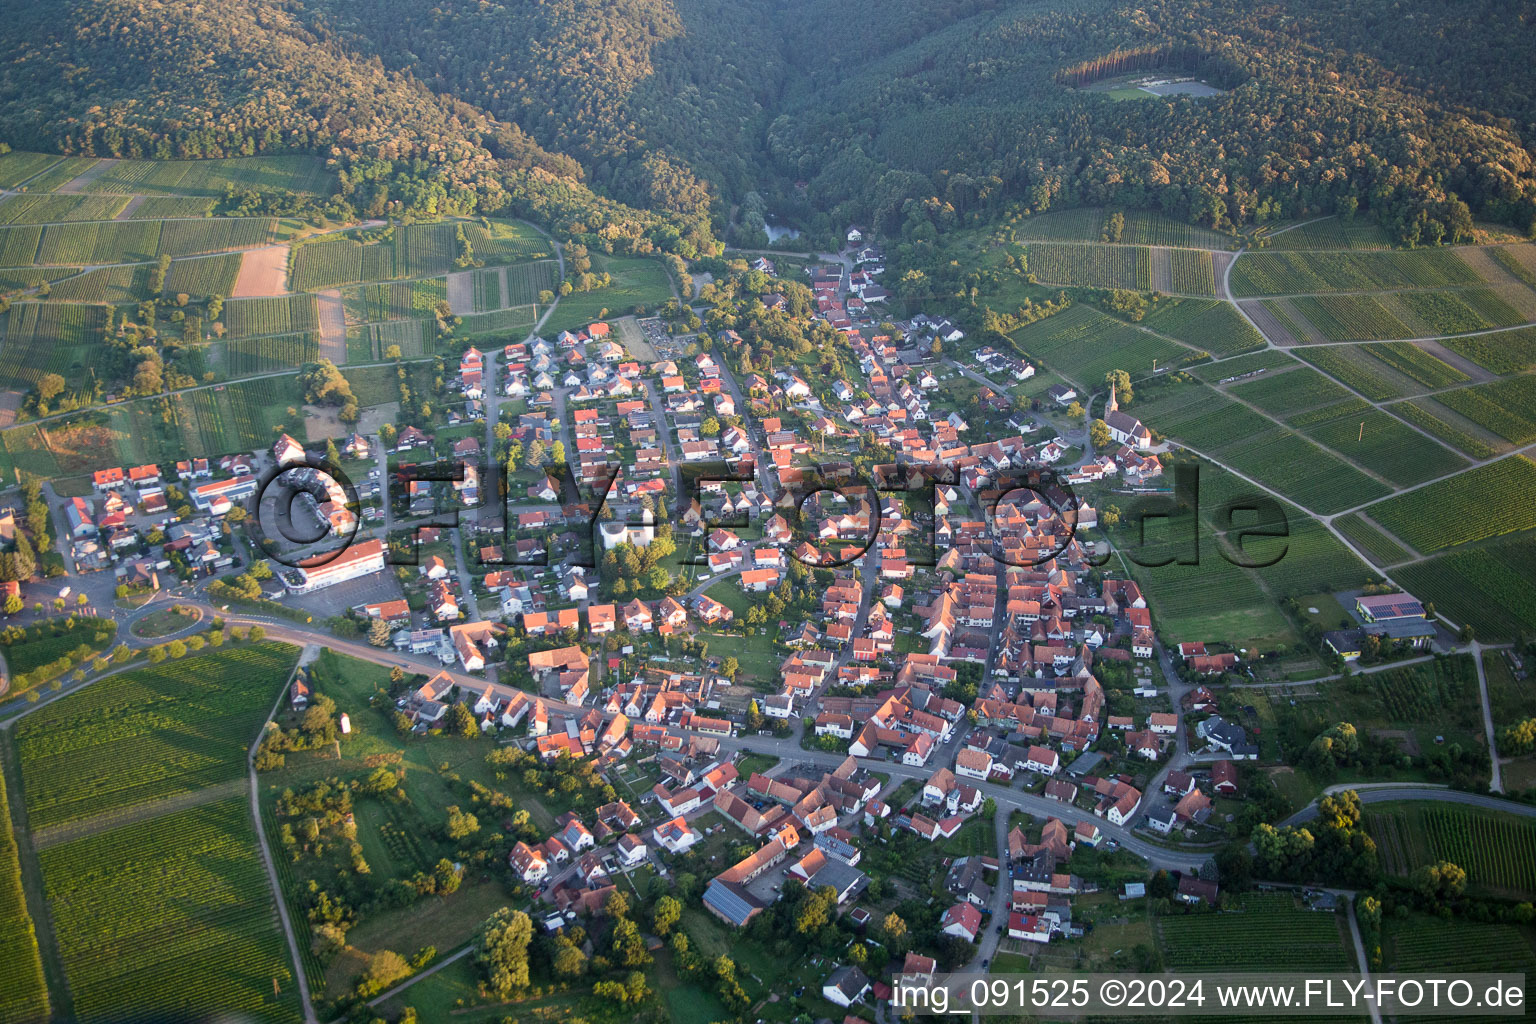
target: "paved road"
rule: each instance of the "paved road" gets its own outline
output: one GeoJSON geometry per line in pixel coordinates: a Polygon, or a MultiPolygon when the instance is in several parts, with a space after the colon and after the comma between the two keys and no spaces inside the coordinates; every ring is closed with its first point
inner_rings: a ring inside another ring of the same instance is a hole
{"type": "MultiPolygon", "coordinates": [[[[1356,791],[1362,804],[1412,801],[1449,803],[1509,813],[1525,817],[1536,818],[1536,805],[1514,802],[1501,797],[1425,785],[1418,786],[1394,784],[1357,785],[1343,784],[1329,787],[1326,792],[1330,794],[1351,790],[1356,791]]],[[[1280,826],[1294,826],[1316,819],[1319,813],[1318,802],[1314,802],[1281,822],[1280,826]]]]}
{"type": "MultiPolygon", "coordinates": [[[[273,857],[262,821],[259,803],[259,783],[254,762],[259,745],[254,742],[250,746],[247,759],[247,771],[249,783],[250,808],[263,862],[296,973],[295,978],[303,1009],[305,1024],[315,1024],[318,1018],[311,1000],[298,941],[276,871],[273,857]]],[[[287,691],[286,685],[278,696],[258,735],[263,734],[281,706],[287,691]]]]}

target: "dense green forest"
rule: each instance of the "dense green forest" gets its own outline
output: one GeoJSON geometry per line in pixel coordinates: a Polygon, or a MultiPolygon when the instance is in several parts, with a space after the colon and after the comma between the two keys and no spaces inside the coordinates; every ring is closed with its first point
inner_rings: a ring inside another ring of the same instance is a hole
{"type": "Polygon", "coordinates": [[[1536,101],[1527,85],[1536,48],[1530,4],[1498,2],[1159,0],[844,0],[833,5],[812,0],[321,0],[269,3],[252,0],[73,0],[52,6],[3,0],[8,31],[0,42],[0,122],[11,145],[81,153],[179,158],[304,151],[334,158],[340,201],[358,212],[522,212],[583,235],[605,226],[604,248],[702,253],[719,237],[755,241],[764,209],[797,221],[822,237],[851,220],[893,233],[985,219],[1008,207],[1029,212],[1082,204],[1154,209],[1217,229],[1358,208],[1408,245],[1465,238],[1475,218],[1530,230],[1536,216],[1531,150],[1536,101]],[[1222,91],[1216,96],[1118,97],[1099,87],[1107,79],[1136,72],[1195,76],[1222,91]]]}

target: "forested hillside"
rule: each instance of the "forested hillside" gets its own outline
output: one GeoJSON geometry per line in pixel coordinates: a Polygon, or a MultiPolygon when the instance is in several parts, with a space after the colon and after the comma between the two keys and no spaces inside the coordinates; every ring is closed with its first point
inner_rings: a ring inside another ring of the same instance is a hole
{"type": "Polygon", "coordinates": [[[314,0],[310,4],[212,0],[195,5],[144,0],[75,0],[54,6],[3,0],[8,30],[0,44],[0,103],[10,144],[107,155],[206,156],[308,151],[336,158],[342,198],[360,212],[521,210],[581,227],[617,216],[619,244],[697,251],[732,229],[743,242],[740,211],[770,208],[823,232],[852,219],[889,231],[946,225],[1010,208],[1034,211],[1083,204],[1148,208],[1217,228],[1358,208],[1378,218],[1401,243],[1430,244],[1466,237],[1475,218],[1530,230],[1536,211],[1530,140],[1536,107],[1527,85],[1536,47],[1528,5],[1476,0],[1455,4],[1382,0],[1247,3],[1242,0],[947,0],[543,0],[314,0]],[[1221,92],[1205,97],[1114,94],[1106,81],[1135,72],[1195,76],[1221,92]],[[593,191],[634,208],[603,207],[593,191]]]}

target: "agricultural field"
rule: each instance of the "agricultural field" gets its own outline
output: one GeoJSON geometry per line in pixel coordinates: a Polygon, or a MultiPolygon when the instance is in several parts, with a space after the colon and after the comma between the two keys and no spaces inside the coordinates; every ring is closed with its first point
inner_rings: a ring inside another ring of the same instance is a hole
{"type": "MultiPolygon", "coordinates": [[[[537,318],[536,308],[530,305],[514,307],[492,312],[464,316],[455,334],[461,337],[497,336],[512,332],[525,332],[533,326],[537,318]]],[[[581,324],[586,324],[591,320],[582,319],[581,324]]],[[[520,340],[521,334],[516,337],[508,340],[520,340]]],[[[563,301],[560,309],[565,308],[563,301]]]]}
{"type": "Polygon", "coordinates": [[[15,741],[29,818],[33,828],[41,828],[200,789],[244,775],[244,755],[294,666],[298,650],[288,645],[267,642],[233,647],[124,673],[39,709],[15,727],[15,741]]]}
{"type": "Polygon", "coordinates": [[[1465,468],[1469,464],[1460,455],[1433,441],[1386,413],[1368,407],[1308,427],[1304,431],[1309,437],[1399,486],[1406,487],[1465,468]]]}
{"type": "Polygon", "coordinates": [[[1470,887],[1514,898],[1529,898],[1536,893],[1536,823],[1527,818],[1469,807],[1432,803],[1370,804],[1365,811],[1365,825],[1377,843],[1383,868],[1389,875],[1408,876],[1419,866],[1446,859],[1466,870],[1470,887]]]}
{"type": "Polygon", "coordinates": [[[1262,296],[1410,288],[1439,288],[1482,283],[1480,278],[1450,249],[1422,249],[1409,251],[1300,252],[1247,252],[1237,259],[1231,274],[1232,294],[1239,298],[1262,296]]]}
{"type": "Polygon", "coordinates": [[[1369,354],[1369,346],[1315,346],[1299,351],[1298,355],[1369,399],[1379,401],[1402,397],[1407,393],[1406,382],[1369,354]]]}
{"type": "Polygon", "coordinates": [[[1536,464],[1520,454],[1454,476],[1436,486],[1394,497],[1372,506],[1367,513],[1384,527],[1425,554],[1457,545],[1536,527],[1536,464]]]}
{"type": "Polygon", "coordinates": [[[466,234],[474,250],[475,257],[487,263],[512,263],[524,261],[553,261],[554,251],[549,241],[534,228],[522,222],[506,220],[488,220],[489,228],[482,222],[464,222],[466,234]]]}
{"type": "Polygon", "coordinates": [[[348,362],[373,362],[383,359],[390,346],[399,346],[403,358],[410,358],[430,355],[435,347],[435,330],[429,322],[418,320],[399,320],[347,329],[348,362]]]}
{"type": "Polygon", "coordinates": [[[296,368],[305,363],[318,361],[320,354],[319,336],[315,332],[230,340],[224,348],[223,367],[226,377],[236,377],[289,368],[296,368]]]}
{"type": "Polygon", "coordinates": [[[414,281],[371,284],[341,290],[345,317],[349,323],[367,323],[400,319],[419,319],[431,317],[439,303],[447,301],[446,281],[442,278],[431,278],[414,281]]]}
{"type": "Polygon", "coordinates": [[[150,819],[46,848],[40,854],[46,893],[77,1017],[81,1022],[156,1022],[238,1015],[269,1021],[302,1021],[295,978],[276,915],[272,890],[256,851],[257,840],[246,799],[237,797],[150,819]]]}
{"type": "MultiPolygon", "coordinates": [[[[1311,344],[1326,340],[1321,331],[1309,322],[1293,304],[1291,300],[1279,299],[1264,299],[1256,305],[1265,313],[1287,334],[1299,345],[1311,344]]],[[[1261,316],[1251,309],[1254,304],[1250,305],[1250,315],[1261,316]]]]}
{"type": "Polygon", "coordinates": [[[1529,686],[1527,680],[1518,678],[1507,651],[1485,651],[1482,656],[1488,685],[1490,709],[1496,728],[1515,724],[1526,718],[1536,717],[1536,688],[1529,686]]]}
{"type": "Polygon", "coordinates": [[[315,298],[311,295],[290,296],[263,298],[231,299],[224,304],[223,318],[231,338],[318,331],[318,313],[315,298]]]}
{"type": "Polygon", "coordinates": [[[1172,289],[1175,293],[1186,295],[1214,296],[1216,292],[1212,260],[1207,251],[1175,249],[1168,252],[1171,265],[1172,289]]]}
{"type": "Polygon", "coordinates": [[[1490,255],[1495,262],[1511,275],[1528,285],[1536,287],[1536,248],[1528,244],[1492,247],[1482,250],[1490,255]]]}
{"type": "Polygon", "coordinates": [[[474,271],[473,276],[473,307],[476,312],[484,312],[498,310],[503,307],[501,271],[499,267],[474,271]]]}
{"type": "Polygon", "coordinates": [[[1155,922],[1167,965],[1175,969],[1238,970],[1324,970],[1341,971],[1354,969],[1354,955],[1348,947],[1342,919],[1338,914],[1309,911],[1298,905],[1295,895],[1288,893],[1251,893],[1243,895],[1239,914],[1162,915],[1155,922]]]}
{"type": "Polygon", "coordinates": [[[1333,525],[1379,566],[1389,566],[1412,558],[1413,554],[1384,533],[1360,513],[1354,513],[1335,520],[1333,525]]]}
{"type": "Polygon", "coordinates": [[[139,204],[128,213],[128,219],[157,220],[180,218],[206,218],[211,214],[216,202],[213,198],[175,197],[151,197],[140,197],[139,204]]]}
{"type": "Polygon", "coordinates": [[[503,306],[530,305],[537,302],[540,290],[557,290],[559,283],[558,264],[552,260],[541,260],[536,262],[515,264],[504,269],[505,282],[501,302],[503,306]]]}
{"type": "Polygon", "coordinates": [[[1368,354],[1430,389],[1438,389],[1452,386],[1470,379],[1466,374],[1426,351],[1408,342],[1392,342],[1368,347],[1368,354]]]}
{"type": "Polygon", "coordinates": [[[1476,459],[1485,459],[1496,455],[1501,448],[1471,430],[1455,422],[1456,414],[1437,404],[1431,399],[1420,399],[1393,404],[1390,408],[1393,413],[1418,426],[1434,436],[1451,444],[1476,459]]]}
{"type": "Polygon", "coordinates": [[[4,643],[6,664],[12,674],[13,686],[7,691],[13,693],[62,673],[56,663],[68,654],[79,665],[84,651],[99,652],[108,649],[117,631],[117,624],[114,620],[80,616],[42,621],[29,627],[14,642],[4,643]],[[46,669],[39,677],[32,675],[40,669],[46,669]],[[51,665],[55,670],[47,671],[51,665]]]}
{"type": "Polygon", "coordinates": [[[34,262],[45,265],[70,265],[145,262],[153,261],[160,252],[162,221],[125,221],[121,222],[96,222],[53,225],[44,228],[34,262]]]}
{"type": "Polygon", "coordinates": [[[1377,297],[1368,295],[1298,296],[1289,303],[1329,341],[1340,342],[1345,341],[1391,339],[1413,337],[1418,333],[1398,319],[1377,297]]]}
{"type": "Polygon", "coordinates": [[[1242,441],[1217,447],[1215,456],[1239,471],[1264,483],[1318,514],[1334,513],[1388,494],[1389,489],[1325,450],[1283,428],[1276,427],[1242,441]]]}
{"type": "Polygon", "coordinates": [[[1190,351],[1092,309],[1079,303],[1063,312],[1016,330],[1011,336],[1024,351],[1064,376],[1084,385],[1098,386],[1109,369],[1127,369],[1135,379],[1150,372],[1155,360],[1159,366],[1171,366],[1190,356],[1190,351]]]}
{"type": "Polygon", "coordinates": [[[242,257],[237,253],[174,260],[165,277],[164,295],[173,296],[183,293],[200,298],[216,295],[226,297],[231,294],[241,265],[242,257]]]}
{"type": "Polygon", "coordinates": [[[43,193],[10,196],[0,201],[0,224],[44,224],[52,222],[106,220],[114,219],[128,204],[129,199],[125,197],[85,195],[58,195],[43,193]]]}
{"type": "Polygon", "coordinates": [[[34,925],[26,905],[15,831],[13,827],[4,778],[0,777],[0,838],[0,1024],[26,1024],[49,1019],[49,1000],[34,925]]]}
{"type": "Polygon", "coordinates": [[[1386,249],[1391,247],[1390,241],[1379,226],[1369,220],[1329,217],[1264,236],[1264,244],[1268,249],[1278,251],[1309,250],[1353,250],[1386,249]]]}
{"type": "Polygon", "coordinates": [[[1032,243],[1026,249],[1028,272],[1041,282],[1049,284],[1103,288],[1118,288],[1145,291],[1150,289],[1150,253],[1145,247],[1124,246],[1072,245],[1032,243]]]}
{"type": "Polygon", "coordinates": [[[1536,328],[1522,328],[1514,330],[1448,339],[1441,342],[1445,348],[1474,362],[1493,373],[1501,375],[1524,372],[1536,366],[1536,328]]]}
{"type": "Polygon", "coordinates": [[[80,273],[79,268],[54,268],[20,267],[18,268],[0,268],[0,295],[12,296],[26,289],[36,287],[46,282],[55,282],[80,273]]]}
{"type": "Polygon", "coordinates": [[[277,221],[272,218],[243,218],[170,220],[161,222],[160,254],[180,256],[259,247],[270,243],[277,228],[277,221]]]}
{"type": "Polygon", "coordinates": [[[85,351],[99,344],[108,322],[108,311],[105,307],[31,302],[14,305],[8,315],[4,347],[0,349],[0,387],[28,390],[45,373],[56,372],[73,381],[78,381],[89,362],[85,351]]]}
{"type": "Polygon", "coordinates": [[[258,157],[180,161],[120,160],[91,182],[91,192],[139,195],[176,195],[221,198],[227,185],[277,192],[290,192],[324,195],[333,190],[333,177],[325,171],[321,158],[307,156],[264,156],[258,157]]]}
{"type": "Polygon", "coordinates": [[[54,192],[93,168],[101,162],[96,157],[67,157],[58,161],[41,174],[26,183],[26,188],[33,192],[54,192]]]}
{"type": "MultiPolygon", "coordinates": [[[[1439,335],[1465,333],[1494,327],[1498,325],[1484,318],[1475,310],[1452,292],[1404,292],[1395,296],[1415,317],[1430,329],[1426,333],[1439,335]]],[[[1518,316],[1509,323],[1520,322],[1518,316]]]]}
{"type": "Polygon", "coordinates": [[[1389,721],[1419,724],[1434,724],[1446,720],[1447,709],[1466,707],[1477,702],[1477,679],[1472,657],[1468,655],[1455,655],[1413,665],[1389,669],[1366,676],[1375,695],[1374,705],[1389,721]]]}
{"type": "Polygon", "coordinates": [[[1522,376],[1440,393],[1435,396],[1438,402],[1476,424],[1516,445],[1524,445],[1536,439],[1536,378],[1522,376]]]}
{"type": "MultiPolygon", "coordinates": [[[[1356,588],[1370,581],[1373,575],[1369,567],[1345,547],[1316,519],[1298,514],[1291,510],[1287,514],[1288,537],[1283,541],[1284,555],[1273,565],[1254,570],[1271,594],[1282,598],[1323,591],[1335,591],[1356,588]]],[[[1281,541],[1266,541],[1275,548],[1258,547],[1259,555],[1281,548],[1281,541]]]]}
{"type": "Polygon", "coordinates": [[[1280,374],[1268,374],[1232,385],[1227,389],[1229,394],[1280,418],[1338,402],[1351,397],[1346,390],[1316,371],[1305,367],[1300,368],[1280,374]]]}
{"type": "Polygon", "coordinates": [[[40,174],[62,159],[56,155],[22,151],[13,151],[0,155],[0,188],[10,189],[40,174]]]}
{"type": "Polygon", "coordinates": [[[1536,538],[1527,532],[1512,541],[1453,552],[1393,570],[1393,577],[1422,600],[1434,602],[1438,612],[1458,623],[1472,624],[1481,640],[1512,639],[1521,631],[1536,631],[1536,597],[1529,582],[1536,577],[1536,538]]]}
{"type": "Polygon", "coordinates": [[[1462,918],[1445,919],[1427,914],[1415,914],[1401,918],[1386,916],[1383,922],[1383,946],[1384,968],[1389,971],[1412,973],[1439,972],[1513,972],[1536,976],[1536,954],[1533,950],[1531,930],[1514,925],[1476,922],[1462,918]]]}
{"type": "Polygon", "coordinates": [[[48,298],[55,301],[116,304],[135,303],[150,297],[148,289],[150,266],[140,264],[98,268],[53,284],[48,298]]]}
{"type": "MultiPolygon", "coordinates": [[[[1118,242],[1129,245],[1143,245],[1206,249],[1230,249],[1235,244],[1232,236],[1168,218],[1154,211],[1124,211],[1124,226],[1118,242]]],[[[1099,208],[1075,208],[1023,218],[1011,227],[1010,234],[1019,241],[1098,242],[1104,240],[1105,222],[1112,211],[1099,208]]]]}
{"type": "Polygon", "coordinates": [[[391,240],[366,244],[348,238],[338,238],[304,243],[294,248],[289,288],[300,291],[312,291],[366,281],[382,281],[397,277],[396,243],[391,240]]]}
{"type": "Polygon", "coordinates": [[[1213,362],[1195,365],[1189,368],[1189,372],[1201,380],[1213,384],[1229,382],[1236,383],[1235,378],[1254,371],[1289,370],[1300,365],[1292,356],[1280,350],[1267,349],[1261,351],[1213,362]]]}
{"type": "Polygon", "coordinates": [[[36,258],[43,228],[37,226],[0,227],[0,265],[11,267],[26,267],[38,262],[36,258]]]}
{"type": "Polygon", "coordinates": [[[1265,346],[1264,338],[1230,303],[1185,298],[1164,300],[1156,305],[1143,322],[1146,327],[1204,350],[1218,357],[1231,355],[1265,346]]]}

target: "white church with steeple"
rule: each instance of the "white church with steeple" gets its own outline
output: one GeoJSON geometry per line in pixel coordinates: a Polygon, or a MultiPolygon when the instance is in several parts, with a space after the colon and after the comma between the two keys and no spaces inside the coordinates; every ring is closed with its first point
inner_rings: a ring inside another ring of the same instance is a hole
{"type": "Polygon", "coordinates": [[[1152,440],[1150,432],[1139,419],[1119,411],[1115,387],[1112,383],[1104,419],[1113,440],[1138,450],[1146,450],[1152,448],[1152,440]]]}

